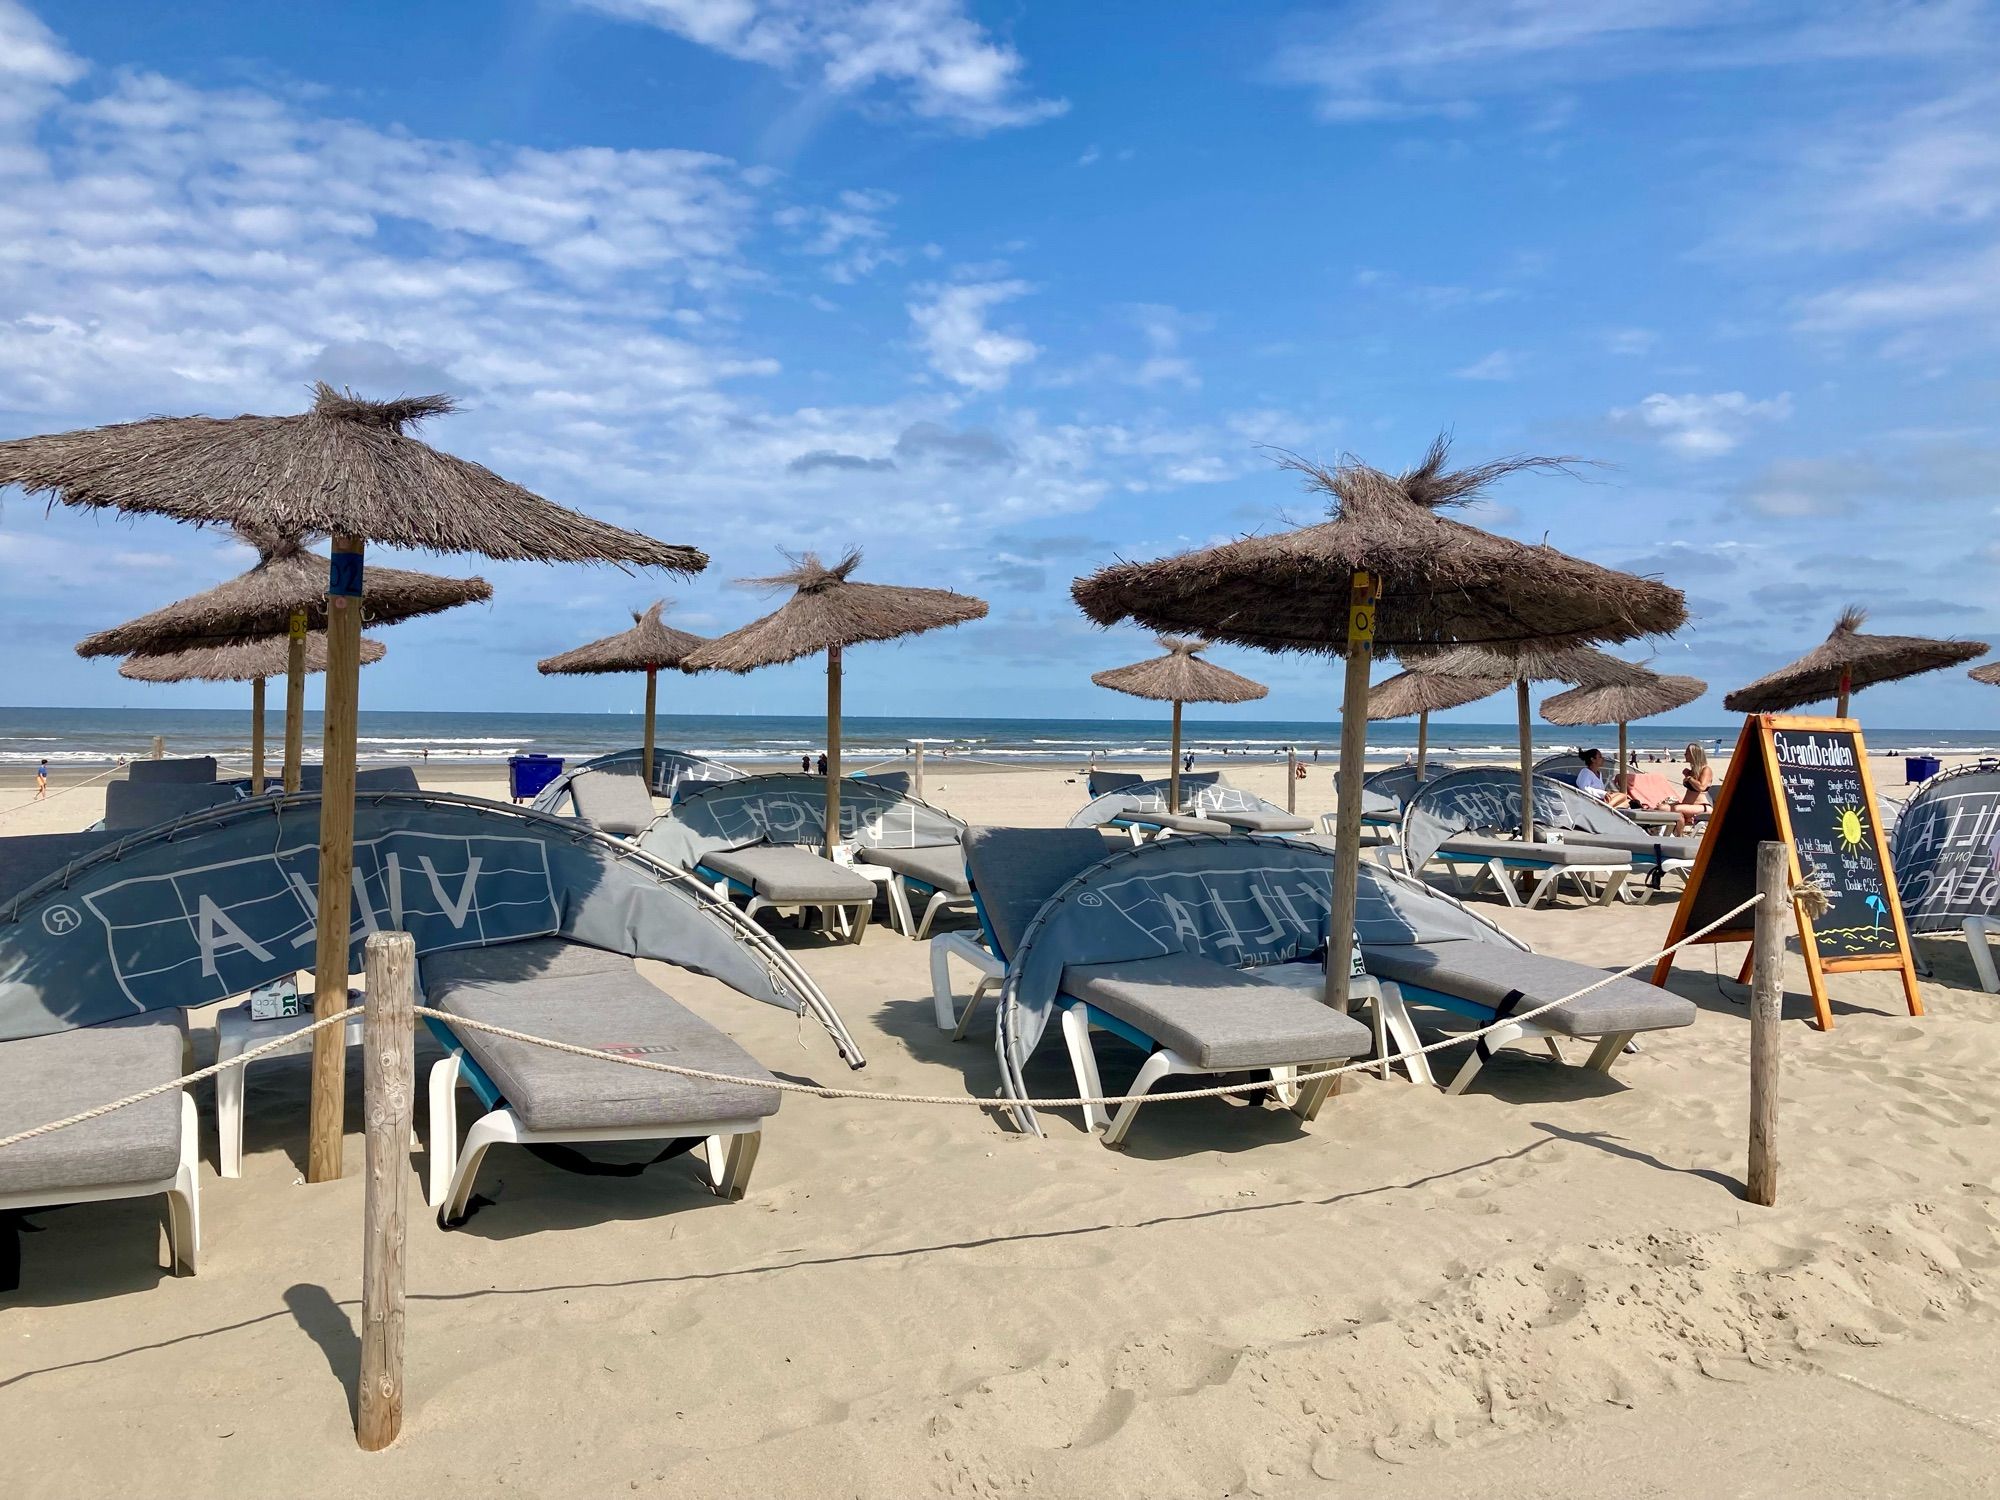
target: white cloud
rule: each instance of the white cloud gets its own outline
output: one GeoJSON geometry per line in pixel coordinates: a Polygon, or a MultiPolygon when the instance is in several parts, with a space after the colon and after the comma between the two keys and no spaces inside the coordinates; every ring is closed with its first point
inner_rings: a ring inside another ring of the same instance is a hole
{"type": "Polygon", "coordinates": [[[834,204],[814,206],[792,205],[776,212],[774,221],[800,238],[800,247],[806,254],[827,258],[827,275],[834,281],[851,284],[884,265],[903,263],[905,253],[888,245],[888,227],[881,216],[897,202],[895,195],[877,190],[849,190],[839,193],[834,204]]]}
{"type": "Polygon", "coordinates": [[[1519,372],[1519,358],[1513,353],[1504,349],[1496,350],[1453,372],[1457,378],[1474,381],[1503,382],[1517,379],[1519,372]]]}
{"type": "Polygon", "coordinates": [[[1783,420],[1791,416],[1792,404],[1789,392],[1764,400],[1754,400],[1740,391],[1709,394],[1650,394],[1633,407],[1614,409],[1610,415],[1614,423],[1637,428],[1657,437],[1668,449],[1686,458],[1716,458],[1737,449],[1756,424],[1783,420]]]}
{"type": "Polygon", "coordinates": [[[2000,242],[1968,255],[1925,258],[1898,274],[1838,286],[1806,298],[1799,306],[1797,325],[1806,331],[1837,333],[1972,319],[1975,329],[1990,333],[2000,316],[2000,242]]]}
{"type": "Polygon", "coordinates": [[[1652,330],[1636,327],[1608,329],[1603,337],[1607,352],[1618,355],[1637,356],[1650,353],[1658,341],[1658,334],[1652,330]]]}
{"type": "Polygon", "coordinates": [[[1311,25],[1280,51],[1273,64],[1278,80],[1314,89],[1321,119],[1338,121],[1465,117],[1491,97],[1516,97],[1536,112],[1532,123],[1544,123],[1550,90],[1587,86],[1620,76],[1788,65],[1816,60],[1950,54],[1989,26],[1977,0],[1914,6],[1899,0],[1857,0],[1835,7],[1808,0],[1785,0],[1754,7],[1727,0],[1492,0],[1476,5],[1454,0],[1372,0],[1340,9],[1337,20],[1311,25]]]}
{"type": "Polygon", "coordinates": [[[864,96],[879,85],[893,89],[915,115],[977,130],[1034,123],[1064,112],[1065,101],[1032,98],[1023,88],[1024,59],[1011,46],[995,41],[958,0],[577,0],[593,9],[656,26],[736,59],[785,70],[836,96],[864,96]]]}
{"type": "Polygon", "coordinates": [[[989,328],[986,318],[994,307],[1026,294],[1031,288],[1020,279],[923,286],[915,289],[921,300],[910,303],[909,312],[931,366],[951,381],[972,390],[988,392],[1004,389],[1015,367],[1033,359],[1040,350],[1025,337],[989,328]]]}

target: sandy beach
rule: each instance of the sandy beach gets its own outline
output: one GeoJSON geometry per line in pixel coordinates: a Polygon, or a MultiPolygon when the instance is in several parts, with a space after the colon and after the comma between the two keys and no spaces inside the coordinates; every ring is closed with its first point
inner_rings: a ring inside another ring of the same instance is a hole
{"type": "MultiPolygon", "coordinates": [[[[1463,1098],[1364,1076],[1305,1128],[1290,1114],[1214,1100],[1145,1111],[1125,1152],[1103,1150],[1067,1111],[1044,1114],[1047,1139],[1021,1138],[981,1111],[790,1099],[773,1122],[746,1201],[719,1203],[676,1161],[632,1179],[569,1176],[517,1151],[494,1157],[481,1191],[494,1200],[458,1232],[434,1227],[413,1176],[407,1422],[393,1450],[364,1456],[351,1438],[361,1224],[359,1066],[350,1066],[348,1176],[336,1186],[302,1186],[307,1060],[274,1060],[253,1070],[244,1178],[203,1177],[201,1274],[178,1281],[157,1268],[147,1201],[30,1214],[20,1293],[0,1301],[0,1405],[10,1439],[9,1491],[24,1496],[376,1493],[444,1487],[486,1494],[1293,1496],[1540,1495],[1972,1496],[2000,1472],[2000,1382],[1986,1359],[2000,1286],[1994,1111],[2000,1016],[1957,940],[1920,942],[1928,1018],[1909,1018],[1889,974],[1836,978],[1832,1033],[1813,1032],[1797,953],[1787,968],[1782,1200],[1768,1211],[1743,1202],[1747,1026],[1737,947],[1697,950],[1672,980],[1702,1011],[1694,1028],[1649,1037],[1612,1079],[1505,1051],[1463,1098]]],[[[999,1079],[989,1034],[955,1046],[932,1023],[925,950],[882,925],[858,947],[782,931],[870,1054],[857,1075],[790,1017],[661,964],[640,967],[784,1076],[889,1091],[991,1095],[999,1079]]],[[[1657,949],[1674,908],[1635,906],[1484,911],[1546,952],[1614,968],[1657,949]]],[[[1073,774],[932,766],[928,798],[973,822],[1056,825],[1084,799],[1073,774]]],[[[22,811],[18,778],[0,792],[9,834],[81,827],[96,817],[102,791],[82,786],[22,811]]],[[[434,768],[426,784],[499,796],[494,774],[434,768]]],[[[1232,780],[1283,803],[1282,767],[1230,766],[1232,780]]],[[[1046,1046],[1030,1080],[1043,1093],[1069,1091],[1067,1062],[1046,1046]]],[[[1302,784],[1301,811],[1331,807],[1330,766],[1302,784]]],[[[1110,1048],[1105,1083],[1127,1082],[1138,1055],[1110,1048]]],[[[196,1013],[197,1060],[214,1046],[196,1013]]]]}

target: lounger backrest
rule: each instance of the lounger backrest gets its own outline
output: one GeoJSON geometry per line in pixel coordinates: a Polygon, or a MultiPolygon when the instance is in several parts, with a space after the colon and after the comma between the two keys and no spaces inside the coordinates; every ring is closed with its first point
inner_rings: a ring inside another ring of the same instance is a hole
{"type": "Polygon", "coordinates": [[[129,767],[129,780],[135,783],[213,783],[217,778],[217,761],[212,757],[134,760],[129,767]]]}
{"type": "Polygon", "coordinates": [[[972,827],[964,839],[967,873],[1000,958],[1005,961],[1015,950],[1021,936],[1045,901],[1076,875],[1105,859],[1108,850],[1103,836],[1093,829],[1040,829],[972,827]]]}
{"type": "Polygon", "coordinates": [[[605,832],[628,837],[644,832],[657,814],[644,778],[633,771],[593,771],[581,773],[571,781],[570,788],[576,815],[605,832]]]}
{"type": "Polygon", "coordinates": [[[356,772],[356,789],[363,792],[376,791],[418,792],[420,788],[415,770],[407,766],[392,766],[361,770],[356,772]]]}
{"type": "Polygon", "coordinates": [[[1087,788],[1089,795],[1093,798],[1118,789],[1137,784],[1146,779],[1143,773],[1106,770],[1091,770],[1087,778],[1087,788]]]}
{"type": "Polygon", "coordinates": [[[239,794],[234,787],[216,783],[112,781],[106,784],[105,827],[111,830],[126,830],[152,827],[200,810],[238,800],[239,794]]]}
{"type": "Polygon", "coordinates": [[[0,838],[0,906],[116,836],[106,829],[85,832],[24,835],[0,838]]]}

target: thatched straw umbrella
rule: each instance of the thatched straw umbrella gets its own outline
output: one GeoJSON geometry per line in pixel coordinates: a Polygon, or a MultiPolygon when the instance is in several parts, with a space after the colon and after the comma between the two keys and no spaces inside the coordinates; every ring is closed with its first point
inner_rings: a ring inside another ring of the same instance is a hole
{"type": "Polygon", "coordinates": [[[704,638],[664,625],[661,616],[667,601],[658,599],[643,612],[633,612],[634,625],[630,629],[540,661],[537,670],[548,675],[579,675],[642,672],[646,675],[643,774],[648,789],[653,785],[657,681],[660,669],[679,667],[689,653],[706,642],[704,638]]]}
{"type": "Polygon", "coordinates": [[[1621,778],[1629,771],[1628,723],[1673,711],[1698,699],[1708,689],[1705,681],[1689,676],[1648,673],[1645,681],[1628,684],[1614,684],[1598,687],[1582,686],[1546,699],[1541,707],[1542,716],[1552,723],[1568,727],[1616,724],[1618,731],[1617,775],[1621,778]]]}
{"type": "Polygon", "coordinates": [[[1185,703],[1241,703],[1265,698],[1269,690],[1263,685],[1198,657],[1209,643],[1195,639],[1162,635],[1158,641],[1168,654],[1127,666],[1095,673],[1091,680],[1097,685],[1142,698],[1171,703],[1170,806],[1177,811],[1180,806],[1182,708],[1185,703]]]}
{"type": "Polygon", "coordinates": [[[1503,646],[1465,646],[1427,658],[1424,665],[1436,673],[1485,680],[1497,674],[1515,686],[1522,809],[1522,839],[1534,840],[1532,719],[1530,705],[1530,683],[1551,681],[1590,687],[1635,684],[1650,676],[1644,668],[1631,666],[1589,646],[1527,643],[1503,646]]]}
{"type": "MultiPolygon", "coordinates": [[[[296,415],[164,418],[0,442],[0,486],[16,485],[74,506],[163,515],[188,522],[246,527],[281,536],[327,535],[333,540],[325,602],[328,654],[319,858],[315,1014],[327,1019],[348,1005],[358,646],[365,605],[364,548],[368,541],[446,552],[470,551],[501,559],[629,562],[692,574],[707,565],[705,554],[610,526],[551,503],[478,464],[435,450],[406,429],[456,409],[450,397],[428,396],[373,403],[320,383],[311,410],[296,415]]],[[[337,1027],[316,1032],[308,1180],[336,1179],[341,1173],[345,1049],[337,1027]]]]}
{"type": "Polygon", "coordinates": [[[1984,684],[2000,686],[2000,661],[1971,669],[1968,675],[1974,680],[1984,684]]]}
{"type": "Polygon", "coordinates": [[[1418,782],[1425,780],[1429,714],[1474,702],[1508,686],[1507,676],[1483,677],[1446,675],[1415,666],[1373,685],[1369,689],[1367,717],[1371,722],[1403,718],[1415,713],[1419,718],[1415,765],[1418,782]]]}
{"type": "MultiPolygon", "coordinates": [[[[256,565],[232,580],[81,640],[75,649],[84,657],[131,654],[158,655],[288,635],[292,644],[279,674],[287,678],[283,782],[286,791],[297,791],[300,781],[305,674],[325,668],[305,666],[307,633],[321,632],[322,652],[328,612],[326,582],[330,565],[327,557],[308,551],[297,536],[278,536],[259,526],[243,526],[238,533],[260,553],[256,565]]],[[[364,626],[382,626],[489,599],[493,590],[482,578],[445,578],[408,570],[379,567],[370,572],[362,612],[364,626]]],[[[264,682],[262,676],[253,679],[253,793],[263,792],[264,682]]]]}
{"type": "MultiPolygon", "coordinates": [[[[173,653],[131,655],[119,664],[118,674],[131,680],[164,683],[199,681],[252,683],[251,794],[262,795],[265,783],[265,679],[290,672],[293,652],[290,641],[282,636],[268,638],[225,645],[195,647],[173,653]]],[[[325,632],[312,632],[305,637],[300,676],[322,673],[326,668],[327,650],[325,632]]],[[[360,645],[360,665],[368,665],[380,660],[386,652],[381,643],[365,636],[360,645]]]]}
{"type": "Polygon", "coordinates": [[[1955,666],[1984,655],[1989,648],[1984,642],[1861,634],[1859,628],[1868,618],[1864,609],[1853,605],[1843,611],[1826,641],[1796,661],[1726,695],[1724,702],[1729,711],[1745,713],[1778,713],[1833,697],[1837,700],[1835,717],[1847,718],[1851,694],[1863,688],[1955,666]]]}
{"type": "Polygon", "coordinates": [[[1334,902],[1330,919],[1327,1000],[1346,1010],[1349,966],[1340,959],[1353,939],[1369,665],[1376,644],[1393,649],[1541,642],[1553,645],[1622,640],[1676,629],[1687,617],[1683,597],[1669,587],[1478,530],[1439,513],[1470,500],[1503,477],[1525,470],[1562,470],[1560,459],[1515,458],[1459,470],[1448,469],[1448,445],[1440,437],[1417,468],[1396,477],[1350,459],[1331,470],[1292,456],[1280,460],[1332,503],[1332,519],[1281,534],[1251,537],[1152,563],[1120,563],[1076,583],[1072,592],[1087,615],[1105,626],[1129,617],[1154,630],[1184,632],[1274,650],[1345,656],[1334,902]]]}
{"type": "Polygon", "coordinates": [[[856,549],[829,568],[811,551],[795,559],[793,568],[775,576],[741,581],[748,586],[769,589],[794,588],[793,596],[774,612],[689,652],[679,665],[687,672],[719,670],[741,673],[825,652],[827,660],[827,762],[825,853],[830,858],[839,838],[842,654],[847,647],[867,642],[888,641],[984,617],[988,606],[981,600],[946,590],[852,582],[850,576],[862,557],[856,549]]]}

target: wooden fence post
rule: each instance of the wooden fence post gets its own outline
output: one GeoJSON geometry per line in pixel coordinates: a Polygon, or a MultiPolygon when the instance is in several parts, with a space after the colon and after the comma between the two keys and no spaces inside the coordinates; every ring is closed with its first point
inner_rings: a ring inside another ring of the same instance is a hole
{"type": "Polygon", "coordinates": [[[1781,841],[1760,842],[1757,857],[1757,888],[1761,898],[1754,915],[1750,1051],[1751,1090],[1746,1197],[1762,1207],[1776,1204],[1778,1175],[1777,1143],[1784,924],[1788,898],[1789,850],[1781,841]]]}
{"type": "Polygon", "coordinates": [[[359,1447],[372,1453],[396,1440],[402,1419],[405,1318],[405,1261],[408,1155],[413,1110],[415,953],[413,938],[403,931],[371,934],[365,945],[364,1056],[365,1108],[365,1189],[361,1340],[356,1432],[359,1447]]]}
{"type": "Polygon", "coordinates": [[[1297,778],[1298,766],[1296,747],[1287,747],[1287,771],[1286,775],[1287,793],[1287,811],[1293,813],[1297,810],[1297,778]]]}

